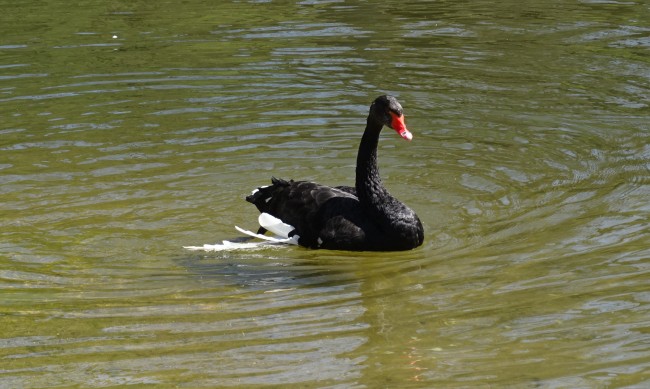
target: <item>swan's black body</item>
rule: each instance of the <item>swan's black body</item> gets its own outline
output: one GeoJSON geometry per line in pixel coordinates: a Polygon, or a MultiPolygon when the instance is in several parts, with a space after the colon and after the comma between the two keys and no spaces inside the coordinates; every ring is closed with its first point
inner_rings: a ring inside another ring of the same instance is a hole
{"type": "Polygon", "coordinates": [[[271,186],[259,188],[245,199],[254,204],[260,212],[267,213],[294,227],[289,236],[299,235],[298,243],[306,247],[345,250],[368,251],[388,251],[413,249],[423,243],[423,227],[415,212],[388,193],[380,178],[377,162],[377,146],[380,133],[384,125],[394,128],[404,138],[410,140],[411,135],[404,125],[401,105],[391,96],[380,96],[371,105],[366,128],[360,143],[357,159],[355,187],[330,187],[306,181],[289,181],[273,178],[271,186]]]}

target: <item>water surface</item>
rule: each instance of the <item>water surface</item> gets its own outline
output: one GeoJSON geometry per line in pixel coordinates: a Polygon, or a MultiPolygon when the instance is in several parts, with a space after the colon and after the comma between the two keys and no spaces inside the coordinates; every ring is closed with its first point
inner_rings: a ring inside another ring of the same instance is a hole
{"type": "Polygon", "coordinates": [[[366,388],[397,387],[641,388],[650,385],[650,232],[648,228],[650,182],[649,85],[650,8],[642,1],[370,2],[318,1],[295,2],[148,3],[88,1],[71,10],[67,2],[5,4],[0,21],[0,237],[0,388],[148,386],[213,387],[246,386],[366,388]],[[393,194],[416,210],[425,227],[425,245],[404,253],[347,253],[292,248],[196,254],[181,248],[236,237],[235,225],[254,230],[257,211],[242,198],[273,175],[337,185],[352,184],[357,145],[370,101],[385,92],[401,100],[414,140],[408,143],[386,130],[379,147],[383,179],[393,194]]]}

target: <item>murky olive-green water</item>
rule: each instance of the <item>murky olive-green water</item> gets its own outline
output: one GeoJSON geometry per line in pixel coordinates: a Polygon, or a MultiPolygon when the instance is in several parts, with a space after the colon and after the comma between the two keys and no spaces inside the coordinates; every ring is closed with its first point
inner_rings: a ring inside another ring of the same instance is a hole
{"type": "Polygon", "coordinates": [[[650,7],[646,1],[308,1],[190,2],[3,2],[0,21],[0,388],[105,387],[213,387],[270,385],[301,388],[646,388],[650,384],[650,7]],[[359,253],[312,251],[294,247],[235,252],[192,253],[181,246],[216,242],[239,235],[232,226],[256,229],[257,210],[242,198],[273,175],[337,185],[353,183],[356,150],[370,101],[383,92],[398,96],[415,139],[409,144],[387,130],[380,143],[381,174],[392,193],[417,211],[426,229],[424,246],[404,253],[359,253]]]}

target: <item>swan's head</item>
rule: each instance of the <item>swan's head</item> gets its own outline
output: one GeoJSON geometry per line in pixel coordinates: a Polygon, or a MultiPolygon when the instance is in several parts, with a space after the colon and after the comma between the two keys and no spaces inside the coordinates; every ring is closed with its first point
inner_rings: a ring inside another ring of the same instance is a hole
{"type": "Polygon", "coordinates": [[[393,96],[385,95],[376,98],[370,109],[370,114],[374,119],[396,131],[402,138],[410,141],[413,137],[412,133],[406,128],[402,106],[393,96]]]}

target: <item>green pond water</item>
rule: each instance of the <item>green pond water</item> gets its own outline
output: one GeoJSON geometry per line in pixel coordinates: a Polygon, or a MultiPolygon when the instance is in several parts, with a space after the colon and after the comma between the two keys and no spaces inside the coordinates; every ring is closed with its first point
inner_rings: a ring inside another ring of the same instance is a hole
{"type": "Polygon", "coordinates": [[[648,388],[650,383],[650,9],[647,1],[254,1],[1,2],[0,27],[0,388],[210,387],[357,388],[648,388]],[[381,174],[390,192],[416,211],[425,227],[425,245],[409,252],[363,253],[309,250],[297,247],[217,252],[190,252],[182,246],[216,243],[240,235],[233,226],[256,230],[257,210],[243,199],[254,187],[269,184],[271,175],[343,186],[353,183],[356,151],[370,102],[381,93],[395,94],[403,105],[413,142],[385,130],[379,146],[381,174]]]}

